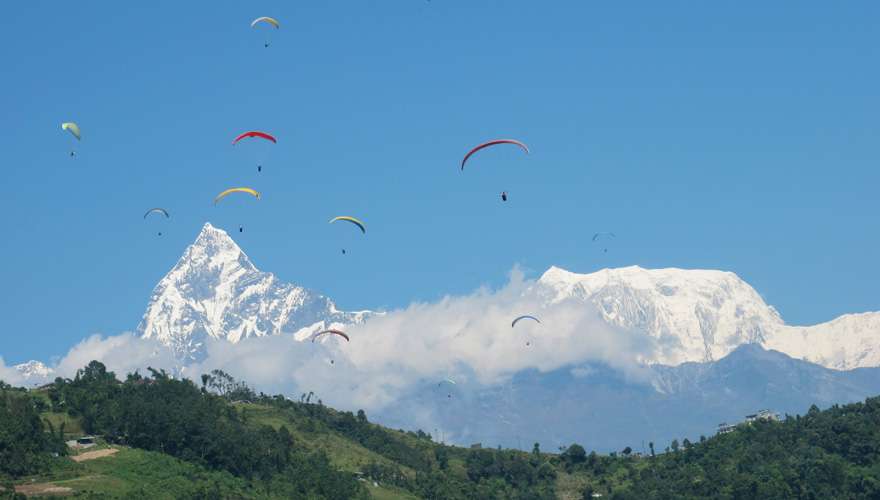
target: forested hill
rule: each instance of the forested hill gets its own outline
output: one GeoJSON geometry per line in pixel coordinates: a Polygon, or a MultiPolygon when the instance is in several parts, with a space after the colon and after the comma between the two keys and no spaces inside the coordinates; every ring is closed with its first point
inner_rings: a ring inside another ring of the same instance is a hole
{"type": "Polygon", "coordinates": [[[435,443],[430,434],[389,429],[370,423],[364,412],[340,412],[327,407],[312,393],[295,400],[255,393],[245,384],[218,370],[201,378],[201,384],[171,378],[163,372],[151,371],[149,375],[129,374],[123,382],[97,362],[92,362],[72,379],[58,379],[49,387],[32,391],[0,385],[0,495],[12,496],[13,487],[31,493],[38,484],[88,498],[267,498],[364,499],[370,498],[497,499],[593,498],[593,493],[613,498],[880,498],[880,398],[821,411],[814,407],[803,416],[739,426],[735,432],[706,439],[658,444],[643,458],[628,448],[610,455],[590,453],[576,443],[557,453],[544,453],[536,443],[532,452],[492,449],[468,449],[435,443]],[[116,455],[75,463],[63,441],[84,434],[99,435],[99,446],[118,449],[116,455]]]}

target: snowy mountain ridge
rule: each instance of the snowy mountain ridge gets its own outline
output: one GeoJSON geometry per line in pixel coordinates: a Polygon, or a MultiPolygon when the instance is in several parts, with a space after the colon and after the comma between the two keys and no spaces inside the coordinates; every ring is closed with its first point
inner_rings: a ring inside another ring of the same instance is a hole
{"type": "Polygon", "coordinates": [[[719,360],[743,344],[758,344],[831,369],[846,370],[861,367],[880,366],[880,313],[849,314],[815,326],[787,326],[777,311],[765,302],[753,288],[733,273],[713,270],[651,269],[631,266],[617,269],[605,269],[589,274],[577,274],[553,266],[540,277],[535,286],[550,304],[566,300],[579,300],[594,304],[607,322],[619,327],[641,331],[655,340],[657,348],[653,356],[642,361],[673,366],[688,362],[703,362],[719,360]]]}
{"type": "Polygon", "coordinates": [[[137,331],[144,338],[153,338],[170,347],[180,360],[198,360],[203,353],[202,347],[206,338],[225,339],[233,343],[252,336],[290,334],[300,341],[327,324],[341,325],[359,323],[372,314],[370,311],[350,312],[339,311],[331,299],[304,288],[280,281],[271,273],[259,271],[226,232],[206,223],[196,239],[186,250],[175,266],[155,287],[137,331]]]}
{"type": "MultiPolygon", "coordinates": [[[[639,358],[643,363],[676,366],[686,363],[719,361],[742,345],[754,344],[838,371],[880,366],[880,313],[849,314],[815,326],[787,326],[778,312],[764,301],[754,289],[734,273],[713,270],[647,269],[636,266],[602,270],[587,274],[575,273],[553,266],[531,285],[528,293],[536,293],[542,308],[570,301],[597,308],[604,321],[620,329],[641,333],[651,338],[654,348],[639,358]]],[[[344,327],[362,323],[378,313],[369,311],[341,312],[330,298],[293,284],[281,282],[274,274],[260,271],[225,231],[206,223],[175,265],[155,287],[136,332],[145,339],[155,339],[171,349],[181,365],[204,359],[206,339],[224,339],[234,344],[245,338],[285,334],[298,341],[308,340],[319,329],[344,327]]],[[[33,361],[14,367],[29,380],[48,379],[53,375],[52,369],[39,362],[33,361]]]]}
{"type": "Polygon", "coordinates": [[[43,363],[39,361],[32,360],[24,363],[13,366],[24,378],[29,380],[44,381],[48,380],[50,376],[54,374],[54,370],[43,363]]]}

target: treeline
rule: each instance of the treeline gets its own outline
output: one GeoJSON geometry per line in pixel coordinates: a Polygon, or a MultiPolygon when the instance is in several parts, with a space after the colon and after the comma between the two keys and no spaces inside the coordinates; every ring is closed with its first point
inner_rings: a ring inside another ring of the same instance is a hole
{"type": "Polygon", "coordinates": [[[655,455],[651,442],[651,456],[645,457],[587,455],[575,444],[560,456],[568,456],[565,469],[586,479],[588,485],[583,492],[583,498],[590,498],[594,492],[616,500],[672,498],[691,499],[784,499],[795,498],[880,499],[880,398],[869,398],[865,402],[833,407],[822,412],[814,406],[803,416],[788,416],[782,422],[762,421],[739,425],[734,432],[695,442],[673,440],[665,453],[655,455]]]}
{"type": "MultiPolygon", "coordinates": [[[[561,483],[578,485],[577,497],[592,498],[595,492],[614,499],[671,498],[844,498],[861,499],[880,498],[880,397],[823,411],[814,407],[804,416],[788,417],[782,422],[759,422],[739,426],[736,431],[694,443],[674,440],[662,453],[640,457],[627,448],[620,454],[599,455],[575,444],[558,454],[543,454],[536,443],[531,453],[513,450],[467,449],[435,443],[427,433],[391,430],[369,422],[365,412],[339,412],[304,394],[300,402],[259,393],[219,370],[202,377],[200,387],[188,380],[175,380],[162,371],[150,370],[150,375],[130,374],[122,383],[100,363],[92,362],[72,379],[57,379],[48,392],[51,409],[78,417],[86,432],[103,435],[106,441],[162,453],[242,479],[262,496],[290,498],[368,499],[367,490],[350,474],[335,470],[324,453],[312,451],[296,439],[285,425],[277,429],[249,420],[258,407],[230,402],[250,402],[274,408],[304,441],[329,433],[339,434],[388,460],[361,464],[364,477],[401,488],[423,499],[555,499],[561,483]]],[[[53,454],[64,454],[63,431],[40,421],[40,410],[48,409],[43,397],[0,384],[0,477],[19,477],[44,470],[53,454]]]]}
{"type": "Polygon", "coordinates": [[[215,395],[206,388],[207,383],[225,383],[230,381],[204,378],[201,389],[187,379],[175,380],[162,371],[150,370],[151,376],[145,377],[134,372],[122,383],[99,362],[93,361],[72,379],[56,379],[49,392],[52,408],[80,418],[85,432],[102,435],[108,442],[164,453],[211,469],[221,470],[252,481],[256,487],[274,496],[289,498],[309,498],[346,499],[369,498],[367,491],[349,474],[335,470],[324,453],[307,451],[306,447],[299,445],[286,427],[255,426],[247,423],[224,396],[234,395],[238,388],[234,382],[223,396],[215,395]]]}
{"type": "Polygon", "coordinates": [[[743,498],[816,498],[871,499],[880,498],[880,398],[869,398],[865,402],[833,407],[822,412],[814,406],[804,416],[788,417],[782,422],[756,422],[749,425],[740,425],[736,431],[694,444],[686,441],[672,451],[650,462],[630,488],[616,496],[620,498],[659,498],[663,497],[736,499],[743,498]]]}
{"type": "Polygon", "coordinates": [[[40,418],[39,409],[42,401],[31,397],[25,389],[15,389],[0,381],[0,479],[4,476],[12,478],[40,472],[46,469],[53,454],[64,455],[66,451],[63,438],[63,428],[56,433],[54,428],[49,427],[48,432],[40,418]]]}
{"type": "Polygon", "coordinates": [[[299,403],[280,397],[271,397],[257,397],[257,402],[292,412],[290,416],[303,422],[302,430],[309,432],[319,431],[325,429],[334,431],[356,442],[364,447],[401,465],[417,470],[426,471],[432,469],[435,444],[430,440],[430,436],[420,431],[413,433],[396,432],[369,422],[364,411],[360,409],[357,413],[337,411],[320,403],[299,403]],[[408,436],[413,439],[405,439],[404,436],[408,436]]]}
{"type": "MultiPolygon", "coordinates": [[[[555,468],[549,460],[556,460],[540,452],[537,448],[530,454],[515,450],[467,449],[434,443],[430,435],[421,431],[412,432],[396,431],[370,423],[362,409],[355,413],[338,411],[320,404],[296,402],[277,396],[271,398],[262,396],[258,401],[290,412],[291,419],[302,422],[301,431],[318,433],[326,429],[335,431],[396,464],[371,462],[362,468],[362,472],[370,479],[402,488],[422,498],[455,500],[460,499],[554,499],[555,468]],[[451,460],[457,460],[464,467],[451,467],[451,460]],[[404,473],[404,466],[415,471],[414,475],[404,473]]],[[[304,396],[303,401],[310,400],[304,396]]]]}

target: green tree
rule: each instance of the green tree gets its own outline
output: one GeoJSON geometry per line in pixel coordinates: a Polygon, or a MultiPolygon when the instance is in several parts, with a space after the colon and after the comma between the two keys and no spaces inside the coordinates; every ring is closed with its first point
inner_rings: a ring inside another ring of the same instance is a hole
{"type": "Polygon", "coordinates": [[[585,489],[582,491],[581,498],[583,500],[593,500],[593,495],[595,491],[592,486],[593,485],[587,485],[585,489]]]}
{"type": "Polygon", "coordinates": [[[585,462],[587,457],[585,449],[580,444],[572,444],[562,453],[561,457],[568,467],[570,467],[585,462]]]}

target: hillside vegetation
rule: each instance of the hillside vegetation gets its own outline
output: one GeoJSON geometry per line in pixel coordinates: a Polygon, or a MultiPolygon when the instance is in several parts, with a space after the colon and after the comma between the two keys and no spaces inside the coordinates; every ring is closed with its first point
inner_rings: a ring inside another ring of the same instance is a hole
{"type": "Polygon", "coordinates": [[[813,407],[804,416],[740,426],[735,432],[693,443],[674,441],[662,452],[639,458],[628,448],[608,456],[589,452],[575,443],[559,454],[543,453],[536,442],[532,451],[462,448],[436,443],[427,433],[388,429],[370,422],[364,412],[341,412],[325,406],[310,393],[297,400],[255,393],[245,384],[218,370],[201,378],[201,385],[152,370],[147,378],[135,372],[121,382],[99,362],[92,362],[72,379],[58,379],[48,388],[37,392],[0,385],[0,495],[12,496],[13,485],[32,484],[69,488],[68,494],[90,498],[207,498],[412,499],[583,499],[598,493],[607,498],[880,498],[880,398],[821,411],[813,407]],[[81,432],[99,435],[104,443],[120,450],[116,455],[76,463],[68,457],[64,440],[81,432]]]}

